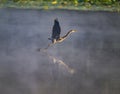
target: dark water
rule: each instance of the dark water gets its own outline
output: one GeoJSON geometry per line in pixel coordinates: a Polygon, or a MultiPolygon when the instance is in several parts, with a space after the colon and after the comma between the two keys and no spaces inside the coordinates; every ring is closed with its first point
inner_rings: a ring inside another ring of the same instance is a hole
{"type": "Polygon", "coordinates": [[[120,13],[100,12],[88,12],[64,10],[38,10],[8,9],[0,9],[0,94],[120,94],[120,13]],[[40,47],[41,49],[47,46],[50,42],[47,38],[51,36],[52,25],[53,26],[55,18],[58,18],[62,29],[61,36],[65,34],[68,30],[73,29],[77,29],[75,30],[79,31],[72,34],[63,42],[55,45],[51,47],[47,50],[47,53],[43,52],[37,52],[36,49],[40,47]],[[54,62],[58,60],[58,63],[54,62]]]}

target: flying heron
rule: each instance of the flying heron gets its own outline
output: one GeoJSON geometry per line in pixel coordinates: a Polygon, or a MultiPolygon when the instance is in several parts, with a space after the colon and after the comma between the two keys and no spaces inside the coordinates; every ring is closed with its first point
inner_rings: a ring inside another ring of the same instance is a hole
{"type": "MultiPolygon", "coordinates": [[[[54,20],[53,30],[52,28],[52,34],[51,38],[47,38],[53,42],[49,44],[45,49],[49,49],[47,48],[53,44],[59,43],[65,40],[69,34],[74,33],[72,32],[76,32],[76,30],[69,30],[64,36],[60,37],[61,30],[59,22],[57,18],[54,20]]],[[[40,49],[39,50],[40,52],[40,49]]]]}
{"type": "Polygon", "coordinates": [[[52,41],[52,44],[54,44],[64,41],[67,37],[68,35],[74,32],[76,32],[76,30],[70,30],[66,33],[68,34],[63,35],[65,36],[60,37],[61,30],[59,22],[57,18],[54,20],[54,26],[53,27],[52,34],[51,38],[47,38],[52,41]]]}

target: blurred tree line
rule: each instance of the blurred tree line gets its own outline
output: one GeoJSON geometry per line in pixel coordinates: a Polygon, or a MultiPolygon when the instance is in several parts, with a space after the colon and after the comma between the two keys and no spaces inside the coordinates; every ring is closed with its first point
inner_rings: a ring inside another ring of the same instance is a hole
{"type": "Polygon", "coordinates": [[[120,2],[120,0],[0,0],[0,3],[13,2],[15,3],[20,2],[30,2],[28,1],[37,2],[42,2],[40,3],[47,2],[52,2],[52,4],[59,4],[57,3],[62,4],[66,4],[66,5],[70,3],[73,4],[79,4],[84,3],[88,3],[92,5],[97,4],[97,5],[100,4],[104,4],[102,5],[106,4],[105,5],[109,4],[113,4],[119,2],[120,2]]]}

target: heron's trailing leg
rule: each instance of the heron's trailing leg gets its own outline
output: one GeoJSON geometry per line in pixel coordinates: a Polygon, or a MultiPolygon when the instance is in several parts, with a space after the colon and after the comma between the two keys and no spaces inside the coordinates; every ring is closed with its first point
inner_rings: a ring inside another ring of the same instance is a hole
{"type": "Polygon", "coordinates": [[[37,51],[42,51],[40,50],[44,51],[47,50],[51,45],[52,47],[52,43],[48,44],[46,48],[38,48],[37,51]]]}

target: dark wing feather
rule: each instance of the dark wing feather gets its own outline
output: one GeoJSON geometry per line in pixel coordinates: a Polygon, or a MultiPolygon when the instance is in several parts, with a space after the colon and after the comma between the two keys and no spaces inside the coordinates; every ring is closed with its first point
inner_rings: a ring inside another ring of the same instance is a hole
{"type": "Polygon", "coordinates": [[[55,19],[53,28],[52,33],[52,39],[56,39],[56,40],[60,38],[61,29],[59,23],[57,19],[56,21],[55,19]]]}

